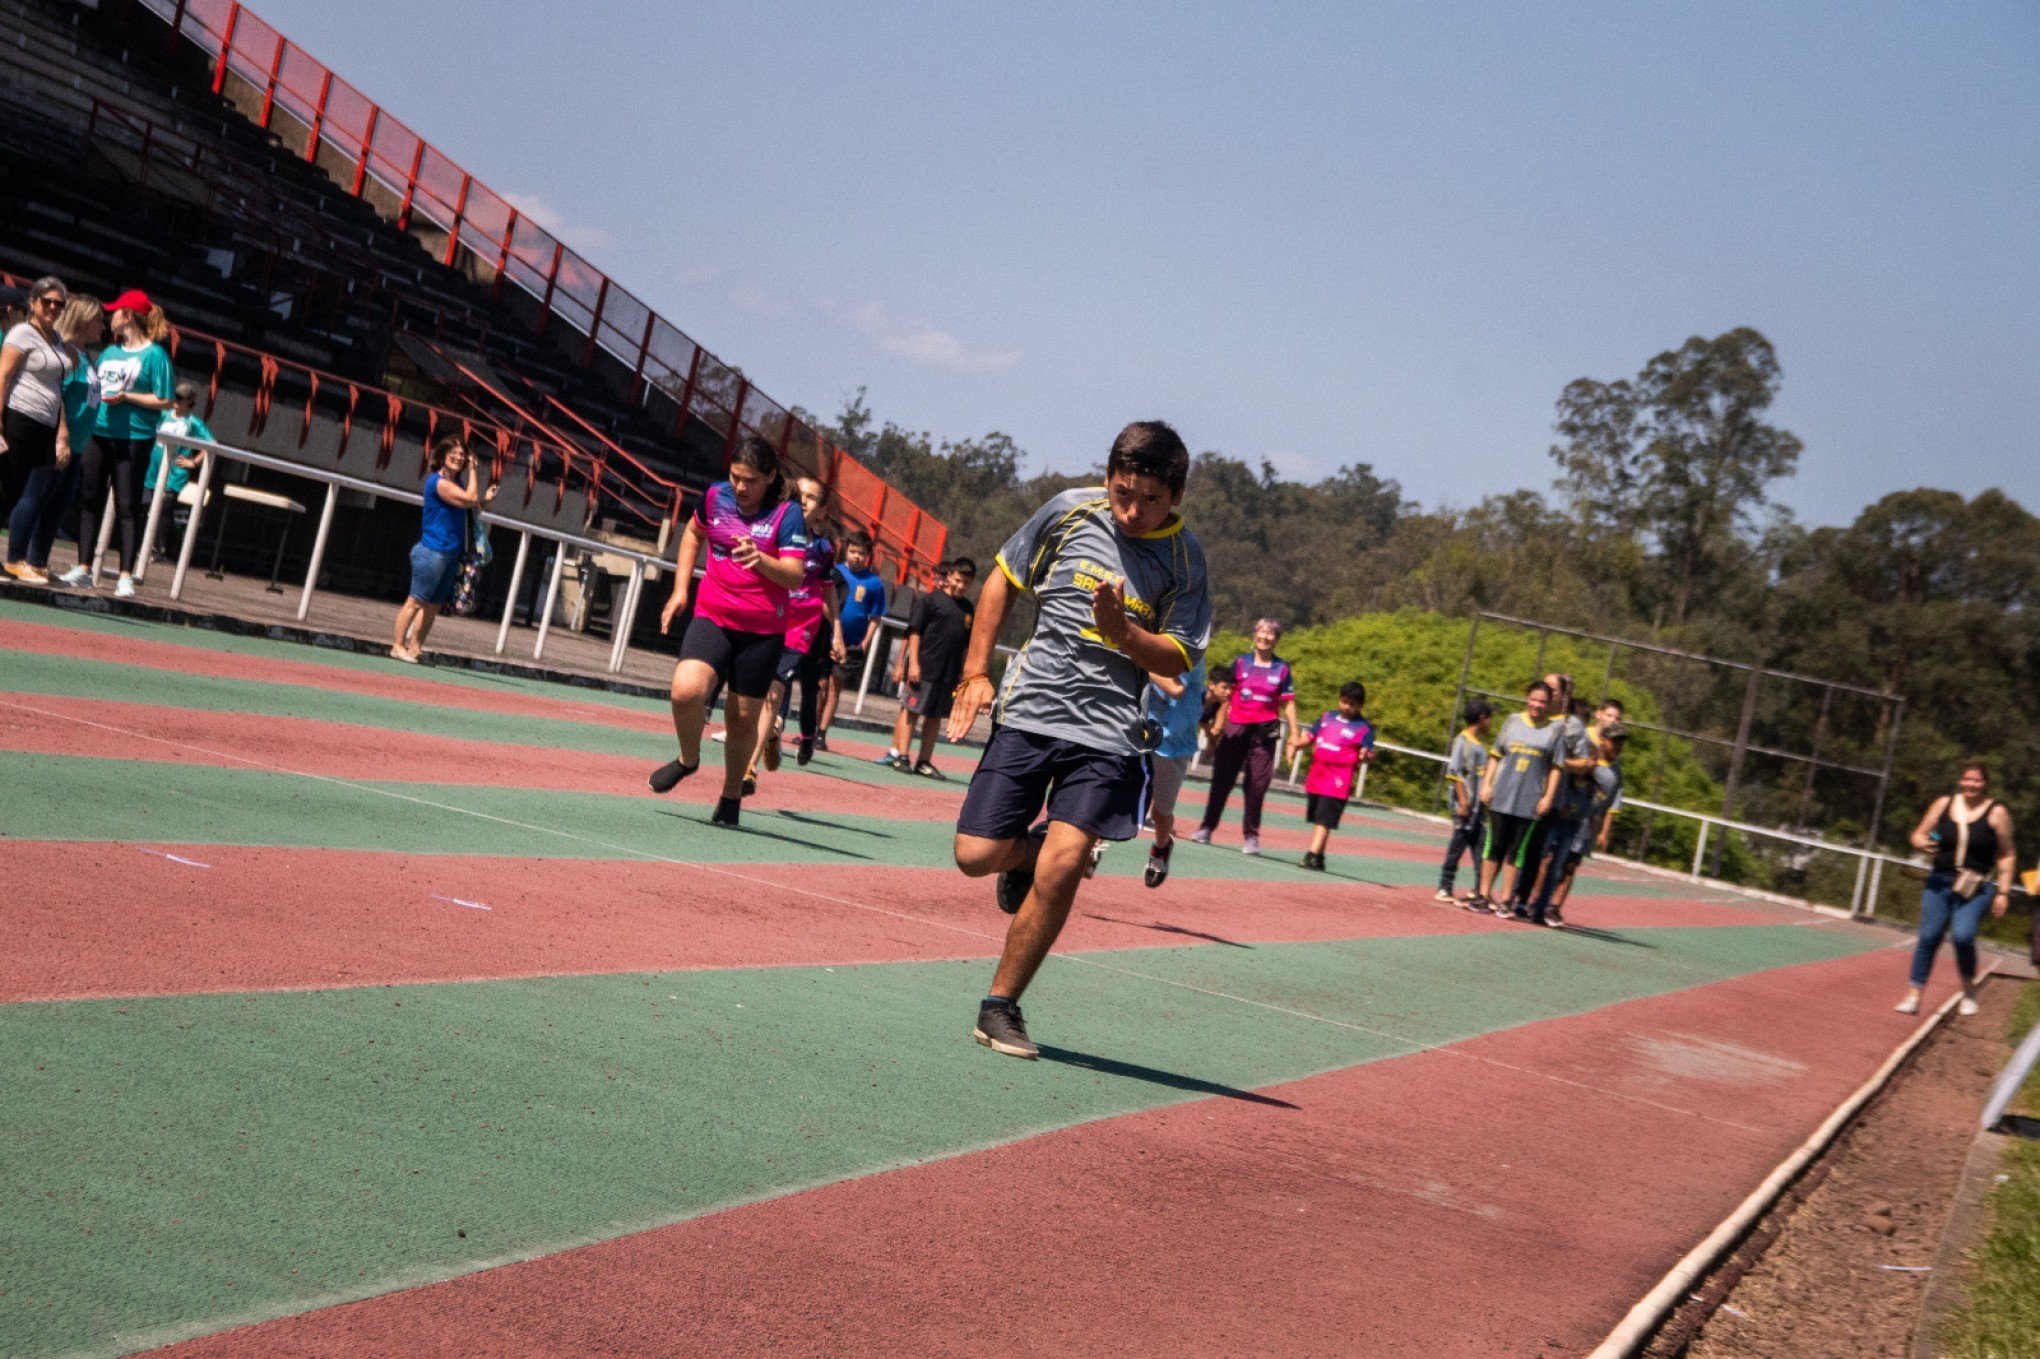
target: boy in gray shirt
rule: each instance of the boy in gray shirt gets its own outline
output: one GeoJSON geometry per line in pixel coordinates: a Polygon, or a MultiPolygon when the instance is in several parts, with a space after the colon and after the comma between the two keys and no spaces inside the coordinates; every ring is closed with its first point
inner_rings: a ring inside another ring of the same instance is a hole
{"type": "Polygon", "coordinates": [[[1111,445],[1105,486],[1068,491],[1043,505],[1003,547],[983,590],[948,729],[959,740],[989,704],[995,725],[962,807],[955,839],[955,862],[970,877],[997,875],[999,908],[1014,916],[974,1033],[975,1040],[1007,1055],[1033,1059],[1039,1049],[1028,1037],[1017,1001],[1049,952],[1103,841],[1131,840],[1138,834],[1155,734],[1141,707],[1149,674],[1180,676],[1202,659],[1212,625],[1203,551],[1177,512],[1188,474],[1188,448],[1168,424],[1150,420],[1126,426],[1111,445]],[[1032,594],[1037,606],[1034,632],[995,697],[988,672],[1000,629],[1018,593],[1032,594]]]}
{"type": "Polygon", "coordinates": [[[1525,713],[1510,715],[1501,726],[1480,796],[1489,811],[1478,891],[1466,904],[1470,910],[1491,910],[1498,916],[1511,914],[1507,895],[1495,900],[1491,895],[1502,863],[1511,863],[1511,895],[1523,878],[1528,835],[1539,819],[1549,812],[1557,792],[1565,728],[1559,719],[1545,715],[1552,698],[1551,686],[1539,679],[1525,690],[1525,713]]]}

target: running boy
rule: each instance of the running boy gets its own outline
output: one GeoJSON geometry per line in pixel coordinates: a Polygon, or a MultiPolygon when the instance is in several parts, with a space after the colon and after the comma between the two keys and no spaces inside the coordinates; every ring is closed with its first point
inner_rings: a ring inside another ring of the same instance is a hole
{"type": "Polygon", "coordinates": [[[894,675],[900,684],[901,702],[890,750],[877,762],[898,770],[940,780],[946,778],[931,760],[939,726],[951,711],[955,689],[962,676],[965,646],[970,642],[974,608],[965,595],[977,572],[973,559],[960,556],[940,566],[940,586],[917,599],[908,624],[907,638],[894,675]],[[908,756],[915,721],[920,723],[920,752],[918,761],[910,762],[908,756]]]}
{"type": "Polygon", "coordinates": [[[1309,849],[1301,862],[1305,869],[1325,871],[1325,850],[1331,832],[1336,829],[1352,796],[1359,768],[1374,758],[1375,732],[1361,714],[1367,697],[1364,684],[1355,680],[1340,687],[1336,710],[1327,710],[1291,742],[1287,755],[1293,759],[1300,748],[1309,747],[1313,754],[1305,785],[1307,818],[1313,828],[1309,849]]]}
{"type": "Polygon", "coordinates": [[[1448,905],[1457,901],[1454,890],[1461,855],[1470,850],[1474,858],[1475,879],[1478,884],[1482,834],[1485,824],[1485,808],[1479,796],[1489,758],[1488,742],[1493,710],[1484,700],[1474,699],[1466,708],[1467,725],[1452,741],[1445,770],[1448,804],[1452,829],[1435,899],[1448,905]]]}
{"type": "Polygon", "coordinates": [[[1142,421],[1123,428],[1110,447],[1104,487],[1070,490],[1049,501],[1005,544],[983,592],[948,730],[959,740],[995,697],[989,671],[997,638],[1018,592],[1035,596],[1036,618],[1032,639],[1010,664],[994,710],[994,729],[964,800],[955,841],[956,864],[968,877],[998,876],[997,903],[1014,917],[973,1033],[977,1041],[1007,1055],[1034,1059],[1040,1049],[1029,1039],[1018,1002],[1061,931],[1097,844],[1134,839],[1139,830],[1147,778],[1142,697],[1149,675],[1180,676],[1202,659],[1212,623],[1203,550],[1178,514],[1190,461],[1183,440],[1163,421],[1142,421]],[[1034,827],[1046,804],[1046,825],[1034,827]]]}

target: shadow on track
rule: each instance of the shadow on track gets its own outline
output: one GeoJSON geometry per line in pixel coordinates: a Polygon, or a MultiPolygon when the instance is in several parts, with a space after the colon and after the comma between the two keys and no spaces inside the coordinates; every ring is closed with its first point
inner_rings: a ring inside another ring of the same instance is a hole
{"type": "Polygon", "coordinates": [[[896,837],[860,824],[847,825],[819,816],[787,810],[779,810],[771,814],[805,825],[810,825],[893,841],[896,837]]]}
{"type": "Polygon", "coordinates": [[[706,818],[696,818],[681,811],[665,808],[655,808],[656,813],[678,819],[685,820],[712,830],[733,830],[738,834],[771,839],[813,850],[828,856],[852,858],[869,862],[874,857],[850,850],[760,829],[750,824],[741,824],[733,828],[711,827],[706,818]]]}
{"type": "Polygon", "coordinates": [[[1252,946],[1209,933],[1157,922],[1146,924],[1085,912],[1087,918],[1110,923],[1181,935],[1235,948],[1251,950],[1252,946]]]}
{"type": "Polygon", "coordinates": [[[1040,1048],[1040,1059],[1113,1076],[1143,1081],[1173,1089],[1197,1094],[1219,1096],[1267,1106],[1294,1110],[1300,1107],[1284,1100],[1186,1075],[1043,1044],[1040,1048]]]}

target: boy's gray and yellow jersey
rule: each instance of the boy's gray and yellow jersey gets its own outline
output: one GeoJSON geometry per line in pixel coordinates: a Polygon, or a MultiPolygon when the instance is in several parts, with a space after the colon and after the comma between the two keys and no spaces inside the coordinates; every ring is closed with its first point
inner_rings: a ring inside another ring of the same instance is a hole
{"type": "Polygon", "coordinates": [[[1169,640],[1183,653],[1186,670],[1203,658],[1212,623],[1202,547],[1178,516],[1152,534],[1129,538],[1115,525],[1103,487],[1067,490],[1042,506],[1001,549],[996,562],[1014,586],[1036,598],[1037,617],[1032,637],[1009,667],[993,718],[1001,726],[1067,740],[1094,750],[1138,755],[1144,750],[1142,701],[1147,672],[1098,635],[1092,612],[1093,591],[1100,580],[1122,577],[1128,615],[1136,624],[1169,640]]]}

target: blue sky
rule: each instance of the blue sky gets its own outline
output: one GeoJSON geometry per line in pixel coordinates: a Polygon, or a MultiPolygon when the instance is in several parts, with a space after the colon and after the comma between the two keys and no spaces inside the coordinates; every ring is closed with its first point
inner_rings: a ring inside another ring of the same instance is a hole
{"type": "Polygon", "coordinates": [[[1549,482],[1552,404],[1572,377],[1622,377],[1689,335],[1754,324],[1778,346],[1786,379],[1775,417],[1807,442],[1799,473],[1778,496],[1808,523],[1844,522],[1876,495],[1914,485],[2003,489],[2040,510],[2040,469],[2028,405],[2040,373],[2040,11],[2029,5],[1449,4],[1292,5],[595,3],[260,0],[258,11],[492,186],[556,221],[594,262],[780,400],[831,413],[859,385],[879,415],[942,437],[1005,430],[1045,469],[1093,465],[1126,419],[1169,418],[1192,443],[1312,478],[1363,460],[1431,506],[1549,482]]]}

